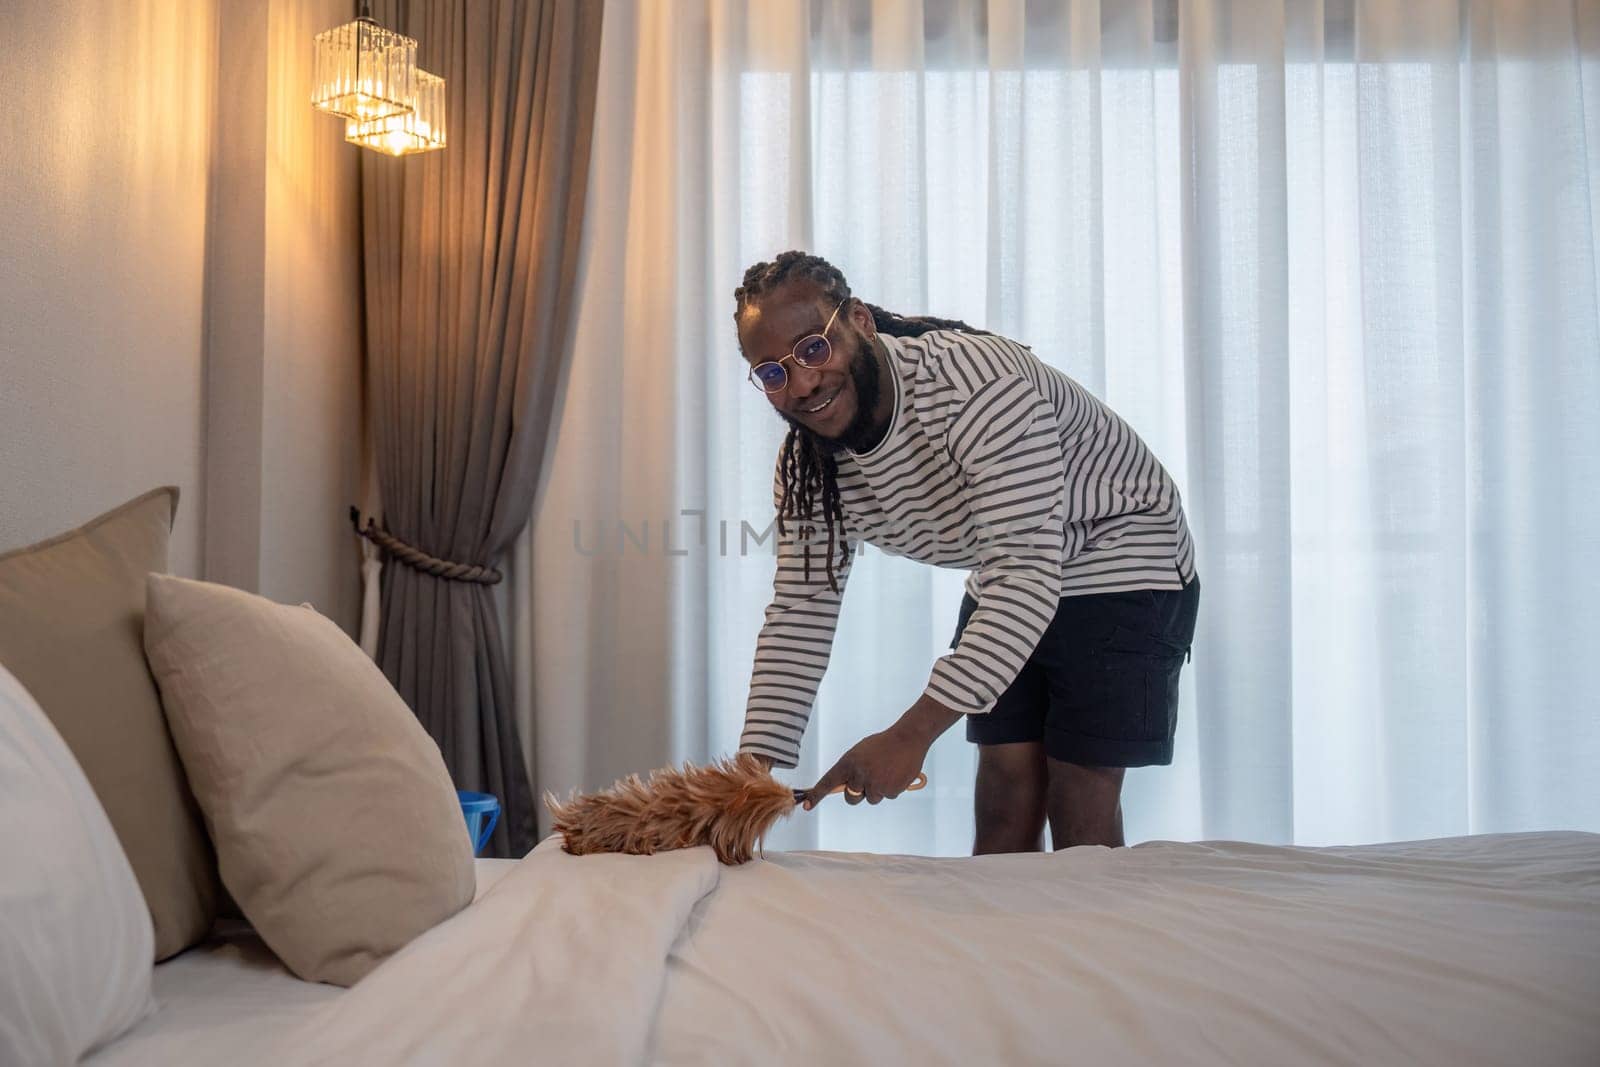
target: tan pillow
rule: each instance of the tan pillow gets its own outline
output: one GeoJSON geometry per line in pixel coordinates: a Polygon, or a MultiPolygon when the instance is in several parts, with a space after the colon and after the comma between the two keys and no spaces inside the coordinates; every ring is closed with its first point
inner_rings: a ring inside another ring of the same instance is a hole
{"type": "Polygon", "coordinates": [[[475,888],[472,849],[461,807],[438,748],[378,668],[336,625],[309,608],[284,606],[231,588],[152,574],[148,582],[145,642],[175,741],[215,843],[223,882],[264,941],[301,979],[351,985],[389,955],[470,902],[475,888]]]}
{"type": "Polygon", "coordinates": [[[69,746],[105,810],[133,870],[153,919],[156,960],[165,958],[205,937],[215,916],[216,864],[166,726],[157,690],[143,654],[143,614],[146,574],[166,570],[169,533],[178,498],[176,487],[149,492],[70,533],[0,556],[0,659],[35,698],[69,746]]]}

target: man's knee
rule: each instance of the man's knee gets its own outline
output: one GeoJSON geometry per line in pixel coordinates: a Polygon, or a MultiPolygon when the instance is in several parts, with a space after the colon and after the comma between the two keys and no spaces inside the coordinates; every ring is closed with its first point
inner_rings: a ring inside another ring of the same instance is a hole
{"type": "Polygon", "coordinates": [[[1043,832],[1046,821],[1045,805],[1036,798],[1031,804],[1019,800],[1014,804],[989,803],[977,805],[973,851],[975,855],[1040,851],[1043,847],[1043,832]]]}
{"type": "Polygon", "coordinates": [[[1056,848],[1090,844],[1118,847],[1124,843],[1120,795],[1125,769],[1084,766],[1051,759],[1049,763],[1049,809],[1053,843],[1056,848]]]}

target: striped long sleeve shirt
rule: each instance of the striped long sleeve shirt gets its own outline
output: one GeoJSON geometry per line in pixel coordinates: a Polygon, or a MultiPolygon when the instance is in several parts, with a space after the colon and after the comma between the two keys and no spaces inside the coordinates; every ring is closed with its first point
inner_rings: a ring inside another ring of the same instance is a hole
{"type": "MultiPolygon", "coordinates": [[[[837,479],[848,545],[867,542],[887,553],[970,572],[965,587],[978,603],[955,650],[936,660],[925,693],[950,709],[974,715],[989,712],[1033,652],[1063,597],[1103,592],[1180,588],[1195,575],[1194,551],[1176,486],[1153,454],[1122,419],[1071,378],[1041,362],[1027,347],[998,336],[936,331],[912,339],[884,336],[895,402],[883,441],[866,453],[840,452],[837,479]]],[[[850,561],[835,564],[835,593],[828,583],[826,535],[791,521],[778,538],[774,591],[758,641],[740,750],[765,755],[781,766],[793,767],[829,655],[850,561]]]]}

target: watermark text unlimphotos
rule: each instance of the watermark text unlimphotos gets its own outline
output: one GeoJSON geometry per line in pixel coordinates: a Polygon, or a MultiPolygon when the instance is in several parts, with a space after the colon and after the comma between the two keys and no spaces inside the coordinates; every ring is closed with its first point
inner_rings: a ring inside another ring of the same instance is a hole
{"type": "MultiPolygon", "coordinates": [[[[688,557],[694,555],[726,557],[776,556],[780,538],[776,518],[770,518],[759,525],[744,517],[710,519],[705,509],[681,509],[676,516],[657,518],[573,518],[571,546],[578,556],[614,558],[629,556],[688,557]]],[[[829,542],[828,528],[820,522],[789,520],[786,535],[798,545],[808,545],[825,550],[829,542]]],[[[979,540],[1024,534],[1037,523],[978,525],[979,540]]],[[[852,553],[858,555],[872,547],[868,542],[851,540],[852,553]]],[[[897,529],[892,521],[876,535],[894,538],[897,529]]]]}

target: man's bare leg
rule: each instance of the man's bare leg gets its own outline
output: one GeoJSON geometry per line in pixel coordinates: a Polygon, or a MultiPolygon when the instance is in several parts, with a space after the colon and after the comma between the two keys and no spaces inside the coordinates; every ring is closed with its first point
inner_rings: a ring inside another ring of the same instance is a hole
{"type": "Polygon", "coordinates": [[[979,746],[979,763],[975,791],[975,814],[976,832],[973,854],[1042,851],[1048,776],[1042,742],[1015,743],[979,746]]]}
{"type": "Polygon", "coordinates": [[[1077,845],[1091,844],[1118,847],[1125,845],[1120,797],[1125,768],[1089,767],[1065,762],[1050,758],[1048,762],[1048,789],[1047,808],[1053,846],[1057,849],[1077,845]]]}

